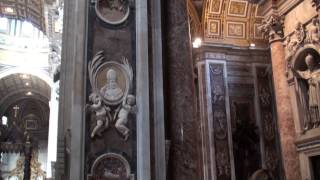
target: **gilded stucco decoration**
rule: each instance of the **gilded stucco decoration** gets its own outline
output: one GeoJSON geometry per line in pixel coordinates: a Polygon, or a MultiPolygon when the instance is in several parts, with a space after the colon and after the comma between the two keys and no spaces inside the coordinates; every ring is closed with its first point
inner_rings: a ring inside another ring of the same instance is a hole
{"type": "Polygon", "coordinates": [[[204,41],[209,43],[226,44],[230,44],[238,46],[249,46],[254,43],[259,46],[266,46],[266,42],[259,31],[257,30],[262,22],[263,18],[258,11],[258,4],[249,1],[241,0],[207,0],[205,6],[203,17],[203,21],[204,41]]]}

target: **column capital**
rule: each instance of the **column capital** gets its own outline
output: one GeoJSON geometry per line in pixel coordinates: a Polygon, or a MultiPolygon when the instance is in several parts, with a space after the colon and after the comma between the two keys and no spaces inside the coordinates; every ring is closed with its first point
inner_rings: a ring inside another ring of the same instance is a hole
{"type": "Polygon", "coordinates": [[[261,31],[263,35],[269,39],[269,43],[271,43],[277,41],[282,40],[284,36],[283,30],[284,26],[284,17],[280,16],[276,14],[272,14],[272,15],[262,21],[262,25],[259,27],[259,31],[261,31]]]}

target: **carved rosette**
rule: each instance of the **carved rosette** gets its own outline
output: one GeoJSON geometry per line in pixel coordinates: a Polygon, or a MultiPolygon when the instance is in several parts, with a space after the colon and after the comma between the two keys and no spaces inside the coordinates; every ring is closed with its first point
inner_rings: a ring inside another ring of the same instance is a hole
{"type": "Polygon", "coordinates": [[[278,40],[282,40],[282,39],[284,36],[283,30],[284,18],[274,14],[262,21],[262,25],[259,28],[259,29],[264,36],[264,37],[268,38],[270,43],[271,43],[278,40]]]}
{"type": "Polygon", "coordinates": [[[228,125],[226,113],[226,89],[224,75],[224,64],[210,64],[209,67],[211,91],[213,119],[214,143],[215,149],[217,180],[223,179],[226,180],[231,179],[231,168],[229,151],[228,134],[228,125]]]}

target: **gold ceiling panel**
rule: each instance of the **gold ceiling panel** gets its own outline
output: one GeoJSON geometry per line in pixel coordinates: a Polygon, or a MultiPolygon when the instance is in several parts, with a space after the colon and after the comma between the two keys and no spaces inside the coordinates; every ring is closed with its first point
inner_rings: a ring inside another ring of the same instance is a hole
{"type": "Polygon", "coordinates": [[[44,6],[44,4],[43,0],[1,0],[0,3],[0,16],[3,17],[18,19],[24,21],[28,21],[38,28],[44,32],[45,28],[44,6]]]}
{"type": "Polygon", "coordinates": [[[257,4],[246,0],[207,0],[206,9],[205,7],[204,14],[203,30],[204,32],[204,41],[208,43],[223,44],[227,44],[239,46],[249,46],[253,43],[259,46],[263,46],[263,47],[267,45],[266,41],[258,30],[258,26],[262,23],[263,18],[259,12],[259,8],[257,4]]]}

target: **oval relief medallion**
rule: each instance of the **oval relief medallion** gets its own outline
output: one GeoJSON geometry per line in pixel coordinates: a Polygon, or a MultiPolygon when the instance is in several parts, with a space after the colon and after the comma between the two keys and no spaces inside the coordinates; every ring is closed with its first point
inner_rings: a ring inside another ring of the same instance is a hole
{"type": "Polygon", "coordinates": [[[128,0],[97,0],[96,7],[95,5],[96,12],[99,18],[103,20],[104,22],[115,25],[123,23],[127,18],[128,18],[130,9],[128,0]]]}

